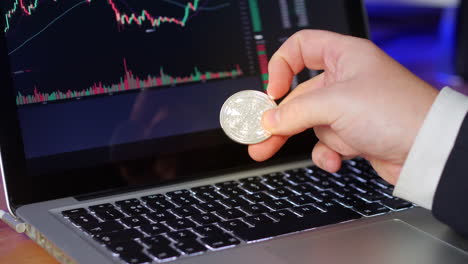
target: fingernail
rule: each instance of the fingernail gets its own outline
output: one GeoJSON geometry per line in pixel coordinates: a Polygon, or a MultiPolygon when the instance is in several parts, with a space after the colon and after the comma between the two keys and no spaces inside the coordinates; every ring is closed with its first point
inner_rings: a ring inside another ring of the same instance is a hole
{"type": "Polygon", "coordinates": [[[272,109],[264,113],[262,122],[263,128],[271,133],[274,132],[274,128],[276,127],[279,122],[279,111],[275,109],[272,109]]]}

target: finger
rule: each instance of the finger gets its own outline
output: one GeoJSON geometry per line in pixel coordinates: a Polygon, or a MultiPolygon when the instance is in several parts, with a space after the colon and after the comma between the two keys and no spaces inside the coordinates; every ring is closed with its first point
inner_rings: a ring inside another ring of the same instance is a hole
{"type": "Polygon", "coordinates": [[[264,161],[272,157],[286,142],[288,138],[289,137],[281,136],[272,136],[267,140],[258,144],[251,145],[250,144],[248,148],[248,152],[252,159],[259,162],[264,161]]]}
{"type": "Polygon", "coordinates": [[[314,128],[314,132],[318,139],[336,152],[345,157],[350,157],[355,156],[360,153],[344,141],[341,138],[330,126],[318,126],[314,128]]]}
{"type": "MultiPolygon", "coordinates": [[[[258,144],[249,146],[249,151],[250,155],[254,160],[259,161],[263,161],[273,156],[284,144],[287,140],[287,137],[283,137],[285,140],[268,140],[258,144]]],[[[321,74],[297,86],[281,103],[282,104],[294,98],[303,94],[309,90],[313,90],[322,87],[323,81],[323,74],[321,74]]],[[[278,137],[277,135],[273,137],[278,137]]]]}
{"type": "Polygon", "coordinates": [[[295,75],[299,73],[306,67],[310,69],[331,71],[335,71],[337,58],[342,54],[343,50],[342,40],[346,36],[326,31],[314,30],[302,30],[289,38],[278,50],[272,57],[269,63],[268,69],[269,73],[269,84],[267,90],[269,95],[276,99],[280,98],[287,94],[291,85],[292,80],[295,75]]]}
{"type": "Polygon", "coordinates": [[[289,95],[282,100],[281,104],[284,104],[293,99],[310,91],[318,89],[324,87],[324,73],[322,73],[300,84],[295,88],[293,89],[289,95]]]}
{"type": "Polygon", "coordinates": [[[264,113],[262,120],[262,125],[266,130],[275,135],[291,136],[299,133],[309,128],[321,125],[330,125],[341,116],[340,112],[343,104],[339,103],[340,97],[340,93],[335,92],[334,89],[330,89],[319,89],[311,91],[296,97],[281,105],[264,113]]]}
{"type": "Polygon", "coordinates": [[[319,141],[315,146],[313,149],[312,154],[312,159],[316,165],[325,170],[329,172],[333,173],[339,170],[341,166],[341,156],[336,152],[323,143],[324,142],[319,141]]]}
{"type": "Polygon", "coordinates": [[[368,159],[372,166],[383,179],[389,183],[393,185],[395,185],[398,179],[401,172],[402,166],[402,165],[392,163],[392,162],[374,158],[370,158],[366,157],[368,159]]]}

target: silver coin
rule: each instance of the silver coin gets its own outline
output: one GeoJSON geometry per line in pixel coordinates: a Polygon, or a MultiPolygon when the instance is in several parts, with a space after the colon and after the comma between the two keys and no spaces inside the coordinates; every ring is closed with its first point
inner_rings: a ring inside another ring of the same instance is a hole
{"type": "Polygon", "coordinates": [[[271,134],[263,128],[261,122],[263,114],[268,110],[277,107],[276,103],[265,93],[254,90],[247,90],[236,93],[228,98],[221,108],[220,117],[220,123],[222,128],[229,138],[241,144],[254,144],[259,143],[269,138],[271,134]]]}

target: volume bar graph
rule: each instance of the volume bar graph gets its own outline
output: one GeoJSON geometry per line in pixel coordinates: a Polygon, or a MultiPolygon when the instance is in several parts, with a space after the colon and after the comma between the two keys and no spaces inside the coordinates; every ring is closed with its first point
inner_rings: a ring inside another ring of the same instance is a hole
{"type": "Polygon", "coordinates": [[[194,69],[193,73],[185,77],[173,77],[165,73],[164,72],[163,68],[160,68],[160,75],[156,77],[149,75],[145,78],[141,78],[134,75],[132,71],[127,68],[126,60],[124,58],[123,65],[124,63],[125,74],[117,84],[106,85],[101,82],[94,83],[89,89],[70,91],[63,92],[58,90],[50,93],[41,93],[35,86],[33,94],[27,95],[18,92],[16,99],[17,105],[22,105],[51,102],[60,100],[73,99],[91,96],[111,94],[122,92],[156,87],[169,86],[178,84],[198,82],[242,76],[243,72],[238,64],[232,71],[213,72],[202,72],[197,68],[194,69]]]}
{"type": "Polygon", "coordinates": [[[257,53],[261,75],[263,86],[264,89],[266,89],[268,85],[268,76],[269,78],[268,71],[268,58],[266,52],[266,48],[265,44],[257,44],[257,53]]]}
{"type": "Polygon", "coordinates": [[[259,8],[257,0],[249,0],[249,6],[251,14],[252,23],[253,27],[253,31],[257,33],[261,31],[262,31],[262,25],[259,8]]]}

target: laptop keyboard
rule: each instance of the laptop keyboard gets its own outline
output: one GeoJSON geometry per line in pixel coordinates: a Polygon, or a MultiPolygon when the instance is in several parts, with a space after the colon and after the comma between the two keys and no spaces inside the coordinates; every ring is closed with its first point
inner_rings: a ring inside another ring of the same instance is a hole
{"type": "Polygon", "coordinates": [[[242,243],[249,243],[282,235],[371,216],[383,214],[412,207],[411,203],[391,196],[393,187],[380,178],[367,161],[360,159],[345,161],[341,170],[333,174],[324,171],[315,166],[300,168],[232,181],[221,182],[216,184],[152,195],[68,210],[61,212],[64,217],[110,251],[115,258],[127,263],[144,263],[168,261],[183,257],[236,246],[242,243]]]}

